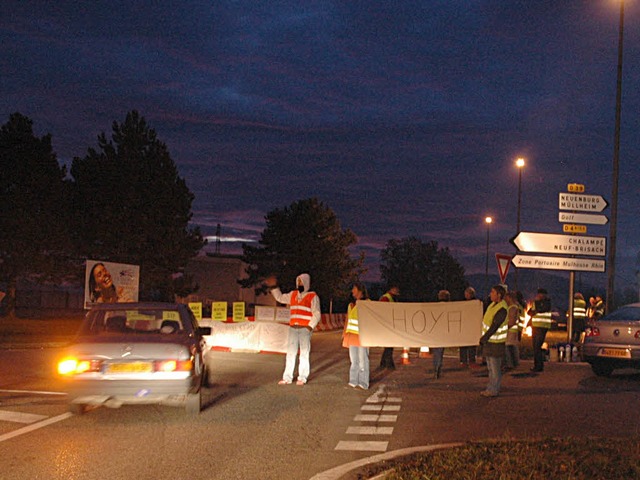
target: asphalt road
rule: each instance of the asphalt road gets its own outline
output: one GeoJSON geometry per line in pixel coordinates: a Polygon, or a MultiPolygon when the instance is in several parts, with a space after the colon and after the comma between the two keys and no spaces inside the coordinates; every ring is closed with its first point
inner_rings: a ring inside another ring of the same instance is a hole
{"type": "MultiPolygon", "coordinates": [[[[549,363],[543,374],[530,374],[528,362],[504,378],[502,395],[488,400],[479,395],[487,380],[480,371],[461,369],[455,357],[446,357],[444,376],[438,380],[432,379],[430,360],[411,356],[411,365],[400,365],[400,351],[396,352],[397,369],[393,372],[373,372],[370,391],[355,390],[347,386],[348,359],[337,332],[315,333],[312,342],[312,373],[307,386],[277,386],[284,364],[283,355],[213,352],[209,363],[217,373],[216,382],[206,393],[206,406],[198,417],[189,417],[179,408],[156,406],[126,406],[119,409],[97,408],[80,417],[67,414],[66,400],[52,374],[58,349],[0,349],[0,479],[29,478],[40,479],[168,479],[172,478],[215,479],[305,479],[356,478],[356,467],[380,456],[421,446],[500,438],[568,437],[584,435],[628,437],[640,434],[640,373],[622,370],[610,378],[595,378],[588,365],[549,363]]],[[[371,349],[372,370],[378,365],[381,349],[371,349]]]]}

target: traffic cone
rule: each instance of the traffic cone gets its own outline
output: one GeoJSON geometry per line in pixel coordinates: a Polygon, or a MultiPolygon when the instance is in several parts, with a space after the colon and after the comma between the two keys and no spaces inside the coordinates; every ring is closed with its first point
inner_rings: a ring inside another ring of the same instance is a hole
{"type": "Polygon", "coordinates": [[[401,356],[402,364],[405,365],[410,365],[411,363],[409,359],[409,348],[403,348],[403,350],[401,356]]]}
{"type": "Polygon", "coordinates": [[[429,347],[420,347],[419,354],[419,358],[428,358],[431,356],[429,351],[429,347]]]}

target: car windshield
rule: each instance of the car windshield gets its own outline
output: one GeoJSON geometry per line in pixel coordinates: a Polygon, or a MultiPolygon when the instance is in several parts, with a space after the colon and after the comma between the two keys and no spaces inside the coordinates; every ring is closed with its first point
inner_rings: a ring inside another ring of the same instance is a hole
{"type": "Polygon", "coordinates": [[[81,334],[86,335],[138,334],[148,334],[167,335],[180,333],[184,331],[179,312],[175,310],[152,309],[138,310],[129,310],[116,309],[112,310],[94,310],[90,312],[81,329],[81,334]]]}
{"type": "Polygon", "coordinates": [[[627,306],[619,309],[613,312],[602,317],[599,321],[640,321],[640,307],[636,306],[627,306]]]}

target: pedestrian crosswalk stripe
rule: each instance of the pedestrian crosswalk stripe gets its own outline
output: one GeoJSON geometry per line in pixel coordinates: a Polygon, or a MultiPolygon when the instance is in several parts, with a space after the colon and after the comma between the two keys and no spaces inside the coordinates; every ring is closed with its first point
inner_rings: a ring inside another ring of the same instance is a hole
{"type": "Polygon", "coordinates": [[[361,408],[362,411],[400,411],[400,405],[363,405],[361,408]]]}
{"type": "Polygon", "coordinates": [[[363,426],[349,426],[346,432],[347,434],[366,435],[391,435],[393,432],[393,427],[385,427],[363,426]]]}
{"type": "Polygon", "coordinates": [[[399,397],[392,397],[380,398],[376,396],[372,396],[372,397],[367,398],[366,403],[401,403],[402,399],[399,397]]]}
{"type": "Polygon", "coordinates": [[[371,451],[386,452],[388,445],[388,441],[340,441],[334,450],[364,451],[371,451]]]}
{"type": "Polygon", "coordinates": [[[41,415],[10,411],[0,410],[0,421],[6,421],[27,424],[35,423],[44,419],[48,417],[45,415],[41,415]]]}
{"type": "Polygon", "coordinates": [[[397,422],[397,415],[383,415],[365,414],[357,415],[354,417],[354,421],[361,422],[397,422]]]}

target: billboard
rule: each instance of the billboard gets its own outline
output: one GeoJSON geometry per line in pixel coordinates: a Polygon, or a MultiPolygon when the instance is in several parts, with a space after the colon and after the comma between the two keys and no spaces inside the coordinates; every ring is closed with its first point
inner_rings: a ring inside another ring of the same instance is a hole
{"type": "Polygon", "coordinates": [[[87,260],[86,264],[84,306],[88,308],[97,303],[112,303],[137,302],[139,293],[139,266],[133,265],[93,260],[87,260]]]}

